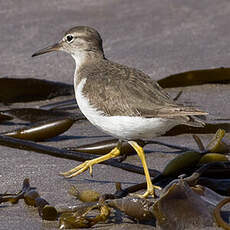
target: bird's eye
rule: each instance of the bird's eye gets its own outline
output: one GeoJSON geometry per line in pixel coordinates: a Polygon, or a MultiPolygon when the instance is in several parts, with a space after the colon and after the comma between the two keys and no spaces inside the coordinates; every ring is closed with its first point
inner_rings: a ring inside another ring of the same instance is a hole
{"type": "Polygon", "coordinates": [[[71,35],[67,35],[66,38],[67,42],[70,43],[74,40],[74,37],[71,35]]]}

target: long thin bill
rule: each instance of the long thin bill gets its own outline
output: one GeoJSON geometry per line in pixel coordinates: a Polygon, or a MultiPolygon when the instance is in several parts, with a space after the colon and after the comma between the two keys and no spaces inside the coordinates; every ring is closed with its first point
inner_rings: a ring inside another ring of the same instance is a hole
{"type": "Polygon", "coordinates": [[[47,47],[38,51],[33,54],[32,53],[32,57],[33,57],[44,54],[49,52],[58,51],[60,48],[60,43],[55,43],[54,45],[50,46],[47,47]]]}

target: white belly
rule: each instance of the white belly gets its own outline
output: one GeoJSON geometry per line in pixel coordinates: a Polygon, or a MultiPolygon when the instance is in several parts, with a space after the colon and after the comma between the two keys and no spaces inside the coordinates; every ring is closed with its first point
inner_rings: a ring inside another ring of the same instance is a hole
{"type": "Polygon", "coordinates": [[[139,139],[150,138],[161,135],[176,125],[175,121],[167,119],[157,118],[127,117],[129,116],[107,116],[103,115],[103,112],[99,111],[89,104],[89,102],[86,97],[82,94],[82,90],[87,79],[83,79],[77,86],[75,84],[75,94],[77,102],[79,107],[82,112],[91,123],[106,133],[121,139],[139,139]]]}

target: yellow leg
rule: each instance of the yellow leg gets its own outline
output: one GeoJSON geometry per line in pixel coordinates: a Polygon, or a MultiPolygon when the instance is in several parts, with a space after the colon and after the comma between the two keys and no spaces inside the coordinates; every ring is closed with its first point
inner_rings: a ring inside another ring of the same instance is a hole
{"type": "Polygon", "coordinates": [[[138,155],[141,160],[143,167],[146,179],[147,185],[147,191],[142,195],[138,195],[138,197],[143,198],[145,198],[151,195],[154,197],[154,189],[162,189],[158,186],[154,186],[152,183],[149,172],[146,161],[144,152],[142,147],[138,145],[135,141],[129,141],[128,143],[134,148],[138,155]]]}
{"type": "Polygon", "coordinates": [[[68,178],[70,178],[78,175],[84,172],[85,171],[89,168],[90,172],[90,175],[92,175],[92,166],[95,164],[97,164],[109,159],[116,157],[116,156],[120,155],[120,151],[116,146],[114,149],[107,154],[103,156],[99,157],[95,159],[86,161],[78,166],[66,172],[60,174],[68,178]]]}

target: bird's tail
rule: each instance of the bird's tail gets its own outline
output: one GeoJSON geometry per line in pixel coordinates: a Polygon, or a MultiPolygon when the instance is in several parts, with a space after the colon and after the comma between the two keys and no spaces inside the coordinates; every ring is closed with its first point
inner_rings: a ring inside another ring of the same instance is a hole
{"type": "Polygon", "coordinates": [[[202,120],[202,116],[196,117],[198,116],[194,117],[196,116],[187,116],[188,119],[186,123],[185,121],[185,124],[190,126],[197,127],[203,127],[205,126],[205,122],[202,120]]]}
{"type": "Polygon", "coordinates": [[[205,126],[205,122],[203,120],[205,119],[205,115],[208,115],[208,113],[196,108],[192,107],[186,107],[182,106],[184,107],[177,107],[177,109],[179,112],[181,119],[183,119],[184,122],[181,122],[187,125],[195,127],[203,127],[205,126]]]}

